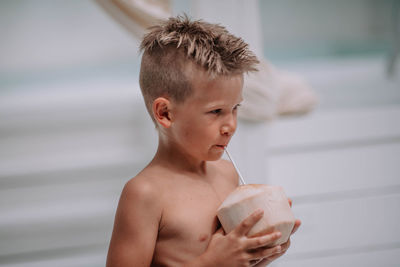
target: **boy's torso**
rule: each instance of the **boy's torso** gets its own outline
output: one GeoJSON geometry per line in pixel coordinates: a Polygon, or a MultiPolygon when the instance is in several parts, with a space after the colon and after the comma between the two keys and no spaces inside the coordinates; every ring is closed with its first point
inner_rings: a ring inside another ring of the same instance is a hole
{"type": "Polygon", "coordinates": [[[154,181],[160,190],[160,197],[157,201],[161,201],[163,208],[157,240],[153,256],[152,266],[176,266],[181,264],[202,254],[206,249],[213,233],[220,227],[216,215],[218,207],[230,192],[232,192],[237,185],[237,177],[229,162],[221,161],[208,163],[209,164],[207,177],[203,179],[200,177],[192,177],[180,174],[177,175],[171,172],[164,172],[163,177],[154,178],[154,181]]]}

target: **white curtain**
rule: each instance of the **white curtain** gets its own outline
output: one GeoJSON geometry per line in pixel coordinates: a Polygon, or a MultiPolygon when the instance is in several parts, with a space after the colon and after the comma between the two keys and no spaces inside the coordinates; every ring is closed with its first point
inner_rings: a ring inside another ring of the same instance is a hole
{"type": "MultiPolygon", "coordinates": [[[[244,99],[243,106],[239,115],[241,119],[252,121],[269,121],[280,115],[295,115],[307,113],[313,109],[317,103],[317,99],[311,88],[303,78],[298,75],[280,70],[276,68],[264,58],[260,14],[257,0],[207,0],[197,1],[192,2],[192,16],[197,19],[201,19],[226,26],[228,30],[234,34],[243,38],[260,60],[259,72],[246,75],[244,87],[244,99]]],[[[95,0],[113,19],[117,21],[136,37],[141,38],[148,27],[171,16],[171,3],[167,0],[95,0]]]]}
{"type": "Polygon", "coordinates": [[[169,0],[95,0],[110,16],[128,30],[133,35],[140,39],[143,35],[148,27],[154,25],[157,21],[166,19],[171,16],[171,4],[169,0]]]}

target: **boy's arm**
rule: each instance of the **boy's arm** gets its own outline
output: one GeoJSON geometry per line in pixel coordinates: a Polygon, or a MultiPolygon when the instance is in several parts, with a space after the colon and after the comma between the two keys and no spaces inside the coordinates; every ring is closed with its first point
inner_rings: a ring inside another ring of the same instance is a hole
{"type": "Polygon", "coordinates": [[[162,209],[157,200],[157,192],[152,186],[144,181],[135,181],[137,177],[126,184],[122,192],[116,213],[113,232],[108,253],[106,267],[112,267],[117,266],[121,267],[126,266],[150,266],[153,257],[154,249],[157,237],[160,217],[162,209]]]}

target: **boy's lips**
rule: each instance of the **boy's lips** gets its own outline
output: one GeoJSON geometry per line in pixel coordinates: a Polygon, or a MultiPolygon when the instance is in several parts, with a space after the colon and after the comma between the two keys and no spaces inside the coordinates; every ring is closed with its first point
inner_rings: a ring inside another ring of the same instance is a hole
{"type": "Polygon", "coordinates": [[[218,147],[223,149],[228,145],[215,145],[218,147]]]}

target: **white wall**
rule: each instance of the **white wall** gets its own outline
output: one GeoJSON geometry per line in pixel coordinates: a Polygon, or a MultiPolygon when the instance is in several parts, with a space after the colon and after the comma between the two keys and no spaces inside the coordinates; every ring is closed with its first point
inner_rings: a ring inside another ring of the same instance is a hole
{"type": "Polygon", "coordinates": [[[342,99],[330,100],[326,106],[323,101],[320,108],[307,117],[282,119],[272,124],[268,132],[269,145],[266,151],[269,183],[282,185],[294,203],[293,209],[297,217],[301,219],[303,224],[293,239],[292,246],[287,254],[276,262],[274,266],[399,266],[400,234],[397,223],[400,219],[400,107],[399,103],[385,102],[380,94],[400,89],[400,74],[393,80],[387,80],[384,74],[382,60],[377,58],[368,60],[351,59],[352,65],[345,66],[350,61],[322,63],[297,69],[309,78],[310,82],[321,87],[330,87],[334,90],[342,91],[342,99]],[[358,97],[348,94],[347,90],[354,90],[358,97]],[[359,70],[368,70],[369,76],[359,70]],[[319,79],[321,75],[325,77],[324,81],[319,79]]]}
{"type": "Polygon", "coordinates": [[[0,266],[104,266],[109,241],[117,202],[124,183],[136,174],[151,157],[155,149],[155,132],[146,112],[139,91],[137,79],[138,53],[138,41],[131,37],[92,1],[1,1],[0,9],[0,138],[0,266]]]}

